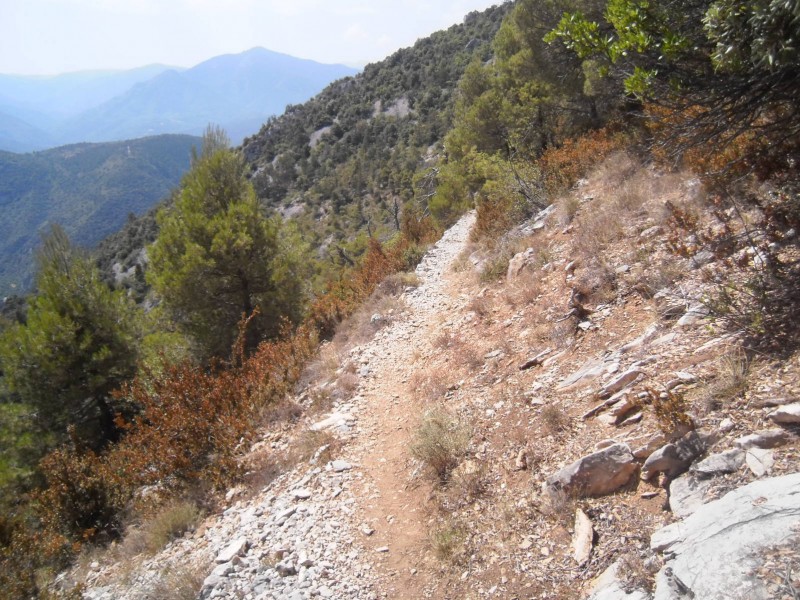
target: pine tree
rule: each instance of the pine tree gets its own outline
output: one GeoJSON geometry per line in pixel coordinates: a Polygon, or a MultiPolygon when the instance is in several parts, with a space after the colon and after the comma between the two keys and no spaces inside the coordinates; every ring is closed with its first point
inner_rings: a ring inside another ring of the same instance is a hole
{"type": "Polygon", "coordinates": [[[225,356],[237,336],[237,324],[244,315],[251,315],[257,307],[259,315],[250,322],[247,343],[250,350],[261,340],[278,332],[282,316],[294,321],[299,319],[303,305],[306,274],[301,257],[302,245],[292,231],[277,218],[268,219],[263,215],[252,186],[246,176],[246,165],[241,154],[228,148],[227,139],[220,129],[207,130],[202,151],[194,157],[192,169],[184,178],[182,190],[174,205],[160,211],[157,218],[160,230],[157,240],[149,249],[150,267],[147,276],[166,306],[202,347],[206,358],[225,356]]]}
{"type": "Polygon", "coordinates": [[[63,437],[70,425],[83,442],[93,446],[116,440],[119,434],[115,420],[119,412],[111,393],[135,373],[137,353],[137,334],[134,305],[123,293],[111,291],[103,282],[97,268],[74,248],[61,228],[54,226],[44,242],[38,257],[37,294],[31,302],[26,321],[10,326],[0,338],[0,360],[6,385],[22,402],[36,409],[36,421],[43,430],[63,437]]]}

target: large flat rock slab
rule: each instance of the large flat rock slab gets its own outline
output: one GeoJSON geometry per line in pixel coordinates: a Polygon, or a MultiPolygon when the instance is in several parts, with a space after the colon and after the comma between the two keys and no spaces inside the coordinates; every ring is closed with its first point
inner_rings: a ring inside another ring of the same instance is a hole
{"type": "Polygon", "coordinates": [[[764,549],[790,542],[795,527],[800,526],[800,473],[779,477],[759,480],[729,493],[720,499],[701,506],[689,517],[659,530],[651,537],[651,549],[664,553],[667,562],[658,577],[654,600],[683,600],[690,597],[706,600],[728,600],[732,598],[746,598],[750,600],[767,600],[770,596],[764,582],[750,574],[763,562],[764,549]]]}

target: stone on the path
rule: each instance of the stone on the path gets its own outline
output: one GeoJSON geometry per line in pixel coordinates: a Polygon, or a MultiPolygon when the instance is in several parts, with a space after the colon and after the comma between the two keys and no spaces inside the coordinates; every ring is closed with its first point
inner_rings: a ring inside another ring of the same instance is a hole
{"type": "Polygon", "coordinates": [[[374,550],[378,553],[388,553],[389,551],[389,547],[387,546],[381,546],[383,547],[379,547],[374,550]]]}
{"type": "Polygon", "coordinates": [[[695,599],[747,598],[751,600],[766,600],[772,597],[765,581],[753,575],[753,571],[764,563],[764,550],[777,545],[790,543],[790,532],[800,525],[800,473],[779,477],[759,480],[729,493],[722,498],[704,505],[686,519],[667,526],[656,532],[651,539],[651,549],[665,554],[669,559],[657,578],[654,600],[682,600],[692,597],[689,593],[681,597],[674,588],[678,581],[689,590],[695,599]]]}
{"type": "Polygon", "coordinates": [[[733,442],[735,445],[743,449],[747,449],[755,447],[769,449],[781,446],[789,442],[790,436],[784,429],[776,428],[777,429],[764,430],[739,438],[733,442]]]}
{"type": "Polygon", "coordinates": [[[305,488],[301,488],[293,491],[293,497],[297,500],[305,500],[310,499],[313,495],[311,491],[305,488]]]}
{"type": "Polygon", "coordinates": [[[703,434],[693,431],[673,443],[667,444],[649,456],[643,465],[641,477],[644,480],[649,480],[657,474],[661,472],[671,479],[687,471],[696,458],[702,455],[714,441],[714,434],[703,434]]]}
{"type": "Polygon", "coordinates": [[[800,423],[800,403],[794,403],[780,406],[769,414],[768,416],[774,423],[782,425],[791,425],[800,423]]]}
{"type": "Polygon", "coordinates": [[[331,462],[331,467],[333,471],[339,473],[351,470],[353,466],[349,462],[342,460],[335,460],[331,462]]]}
{"type": "Polygon", "coordinates": [[[353,420],[351,415],[340,413],[332,413],[330,416],[310,426],[310,431],[322,431],[328,429],[336,428],[338,429],[347,428],[349,422],[353,420]]]}
{"type": "Polygon", "coordinates": [[[751,472],[757,477],[762,477],[770,472],[774,464],[774,455],[772,451],[768,449],[756,448],[751,448],[747,450],[745,458],[746,463],[751,472]]]}
{"type": "Polygon", "coordinates": [[[554,491],[561,490],[566,493],[583,497],[594,496],[601,496],[617,490],[627,484],[639,468],[627,444],[619,443],[585,456],[564,468],[547,479],[547,486],[554,491]]]}
{"type": "Polygon", "coordinates": [[[711,455],[691,467],[691,472],[700,478],[707,478],[723,474],[733,473],[739,470],[744,463],[745,458],[743,449],[735,448],[724,452],[711,455]]]}
{"type": "Polygon", "coordinates": [[[685,473],[669,483],[669,506],[672,513],[681,518],[686,517],[694,513],[698,508],[704,504],[705,495],[712,484],[710,480],[702,480],[689,473],[685,473]]]}
{"type": "Polygon", "coordinates": [[[574,531],[572,542],[573,558],[579,566],[583,566],[589,559],[591,555],[593,544],[594,532],[591,520],[581,509],[576,509],[574,531]]]}
{"type": "Polygon", "coordinates": [[[205,579],[203,583],[199,597],[203,600],[209,598],[216,588],[228,575],[234,571],[234,566],[230,563],[225,563],[217,566],[212,571],[205,579]]]}
{"type": "Polygon", "coordinates": [[[249,541],[244,536],[236,539],[226,546],[217,556],[215,562],[220,563],[227,563],[233,560],[234,557],[239,556],[243,556],[246,552],[249,546],[249,541]]]}

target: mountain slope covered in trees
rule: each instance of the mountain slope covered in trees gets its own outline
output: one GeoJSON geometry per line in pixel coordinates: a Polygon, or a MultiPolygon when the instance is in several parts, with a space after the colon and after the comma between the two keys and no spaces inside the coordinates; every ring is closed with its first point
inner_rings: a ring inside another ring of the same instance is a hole
{"type": "Polygon", "coordinates": [[[32,282],[33,250],[40,243],[39,234],[49,224],[60,223],[75,244],[82,246],[93,246],[106,236],[120,228],[128,216],[141,214],[168,195],[189,166],[192,149],[200,138],[180,135],[165,135],[113,143],[71,145],[31,154],[0,153],[0,210],[4,211],[0,226],[0,295],[25,292],[32,282]]]}

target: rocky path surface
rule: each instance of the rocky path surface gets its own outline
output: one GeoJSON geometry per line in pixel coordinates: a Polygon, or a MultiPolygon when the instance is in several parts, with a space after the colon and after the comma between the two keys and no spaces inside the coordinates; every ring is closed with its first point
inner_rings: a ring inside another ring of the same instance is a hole
{"type": "Polygon", "coordinates": [[[176,541],[121,582],[102,586],[104,571],[97,565],[88,577],[86,597],[99,600],[151,598],[172,574],[202,571],[201,598],[266,600],[271,599],[345,598],[360,599],[421,597],[425,582],[415,580],[415,565],[425,545],[426,531],[419,512],[419,490],[408,485],[406,471],[411,418],[405,386],[413,353],[430,331],[430,317],[452,306],[444,275],[463,248],[476,216],[470,212],[448,231],[417,267],[420,286],[405,293],[403,313],[386,326],[368,343],[351,349],[350,361],[358,361],[359,386],[352,398],[335,404],[331,413],[309,427],[315,431],[327,430],[347,442],[336,461],[324,461],[326,447],[318,450],[316,457],[283,475],[252,497],[234,502],[235,494],[229,494],[232,505],[219,515],[208,519],[193,536],[176,541]]]}

